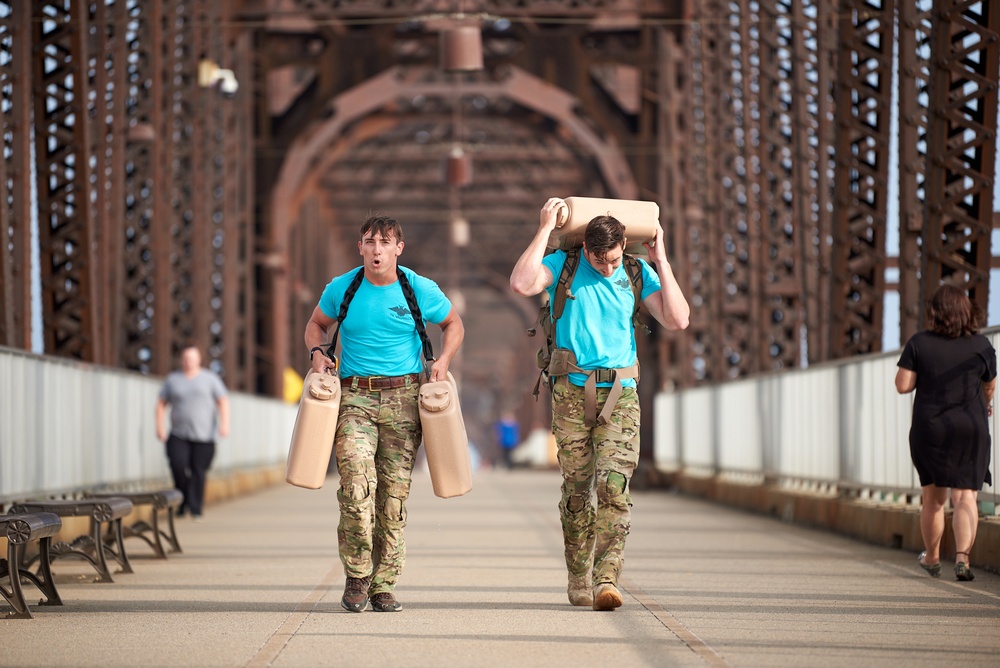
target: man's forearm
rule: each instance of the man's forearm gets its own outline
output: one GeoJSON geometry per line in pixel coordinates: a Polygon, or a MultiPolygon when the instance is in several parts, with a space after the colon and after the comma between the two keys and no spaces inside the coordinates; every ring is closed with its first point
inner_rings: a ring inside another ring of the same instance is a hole
{"type": "Polygon", "coordinates": [[[690,317],[690,307],[668,262],[659,262],[657,266],[657,272],[661,282],[660,297],[664,316],[667,321],[665,325],[672,330],[683,330],[688,326],[690,317]]]}

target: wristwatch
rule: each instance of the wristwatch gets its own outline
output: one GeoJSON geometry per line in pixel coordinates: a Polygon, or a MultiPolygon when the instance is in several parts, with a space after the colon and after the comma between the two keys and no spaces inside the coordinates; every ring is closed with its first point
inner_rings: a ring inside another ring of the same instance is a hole
{"type": "Polygon", "coordinates": [[[324,352],[324,348],[321,346],[316,346],[311,349],[309,354],[310,358],[310,361],[312,361],[314,353],[317,351],[322,352],[324,352]]]}

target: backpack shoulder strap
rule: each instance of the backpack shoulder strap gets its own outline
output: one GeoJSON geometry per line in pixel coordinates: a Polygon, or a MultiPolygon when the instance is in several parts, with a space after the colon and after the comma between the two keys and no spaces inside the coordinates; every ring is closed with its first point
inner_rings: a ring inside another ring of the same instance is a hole
{"type": "Polygon", "coordinates": [[[362,267],[357,270],[355,275],[345,292],[339,311],[337,318],[338,324],[345,319],[349,305],[357,292],[364,278],[364,268],[362,267]]]}
{"type": "Polygon", "coordinates": [[[360,267],[347,288],[343,297],[337,317],[337,324],[331,342],[327,345],[326,356],[335,360],[334,353],[339,337],[339,331],[341,323],[345,318],[350,304],[358,290],[364,278],[364,267],[360,267]]]}
{"type": "Polygon", "coordinates": [[[429,362],[434,360],[432,345],[426,332],[422,316],[414,290],[402,270],[397,265],[397,277],[400,283],[405,299],[415,323],[418,334],[422,344],[423,352],[425,359],[429,362]]]}
{"type": "Polygon", "coordinates": [[[555,293],[553,300],[552,315],[552,319],[557,320],[562,316],[567,298],[573,299],[570,288],[580,261],[580,249],[573,249],[567,252],[567,256],[558,280],[555,293]]]}
{"type": "Polygon", "coordinates": [[[641,261],[632,255],[624,254],[624,265],[630,282],[634,297],[633,326],[636,330],[640,327],[648,334],[651,332],[645,322],[639,317],[639,312],[642,301],[643,275],[641,261]]]}

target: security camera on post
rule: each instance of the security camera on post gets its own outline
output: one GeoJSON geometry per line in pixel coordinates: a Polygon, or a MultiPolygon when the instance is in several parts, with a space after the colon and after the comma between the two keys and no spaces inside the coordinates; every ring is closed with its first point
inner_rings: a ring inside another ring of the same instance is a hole
{"type": "Polygon", "coordinates": [[[232,70],[220,68],[218,64],[211,60],[207,59],[203,59],[199,63],[198,75],[199,85],[205,88],[216,88],[224,96],[228,98],[234,98],[238,90],[239,85],[234,73],[232,70]]]}

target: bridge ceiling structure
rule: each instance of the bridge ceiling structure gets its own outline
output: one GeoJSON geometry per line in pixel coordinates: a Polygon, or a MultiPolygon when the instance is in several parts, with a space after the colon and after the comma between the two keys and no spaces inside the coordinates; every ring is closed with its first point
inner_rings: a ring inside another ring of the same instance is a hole
{"type": "Polygon", "coordinates": [[[541,2],[390,0],[0,0],[0,93],[3,200],[0,204],[0,344],[62,356],[161,375],[171,368],[179,345],[193,340],[234,389],[280,395],[285,368],[304,371],[301,330],[329,277],[358,265],[357,228],[370,211],[398,217],[408,235],[402,263],[437,280],[462,308],[469,333],[459,368],[483,405],[519,404],[506,388],[532,386],[534,341],[523,335],[537,304],[512,296],[505,286],[511,267],[536,228],[539,208],[548,197],[576,195],[647,199],[658,202],[674,271],[694,307],[691,327],[683,333],[656,332],[640,346],[645,382],[662,389],[723,381],[874,351],[883,345],[886,294],[899,292],[901,340],[920,328],[924,299],[941,281],[961,285],[985,308],[988,298],[996,155],[1000,4],[954,0],[545,0],[541,2]],[[483,68],[457,72],[441,69],[441,32],[471,24],[482,38],[483,68]]]}

